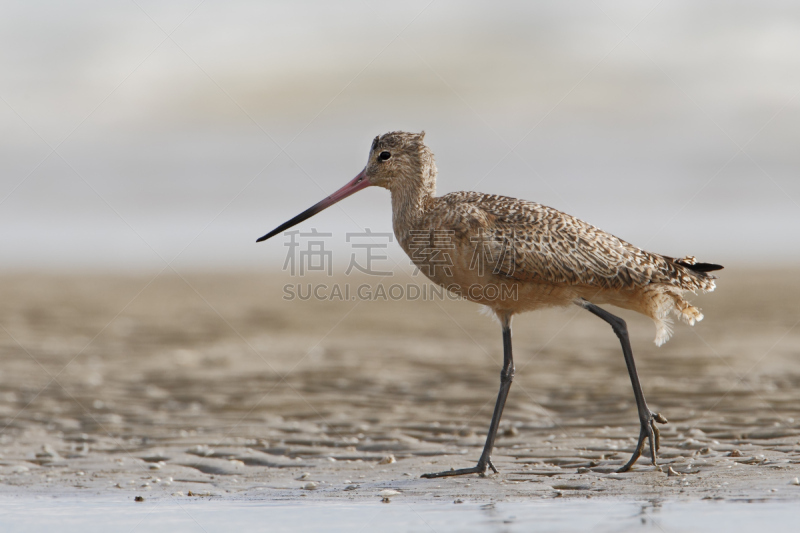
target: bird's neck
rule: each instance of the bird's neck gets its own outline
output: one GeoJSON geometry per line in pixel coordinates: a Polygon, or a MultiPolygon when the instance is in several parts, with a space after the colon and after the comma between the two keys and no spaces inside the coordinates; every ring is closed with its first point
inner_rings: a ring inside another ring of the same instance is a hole
{"type": "Polygon", "coordinates": [[[396,232],[401,227],[408,229],[414,226],[416,222],[420,220],[434,199],[436,191],[436,173],[435,168],[431,169],[427,168],[412,175],[404,176],[402,180],[397,180],[403,185],[391,189],[393,220],[396,232]]]}

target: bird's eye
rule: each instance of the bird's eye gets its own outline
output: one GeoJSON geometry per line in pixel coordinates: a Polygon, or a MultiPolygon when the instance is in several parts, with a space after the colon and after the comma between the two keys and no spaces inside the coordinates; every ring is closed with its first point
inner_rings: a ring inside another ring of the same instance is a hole
{"type": "Polygon", "coordinates": [[[390,152],[386,151],[382,151],[378,156],[381,161],[385,161],[389,159],[391,156],[390,152]]]}

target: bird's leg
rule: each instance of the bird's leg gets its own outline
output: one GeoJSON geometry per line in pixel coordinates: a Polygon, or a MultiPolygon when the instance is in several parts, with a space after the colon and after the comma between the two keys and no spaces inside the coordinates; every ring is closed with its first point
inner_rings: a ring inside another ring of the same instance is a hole
{"type": "Polygon", "coordinates": [[[475,467],[424,474],[422,478],[433,478],[473,474],[484,475],[488,467],[495,473],[498,473],[490,459],[503,410],[515,372],[512,354],[510,316],[505,316],[503,320],[504,365],[500,375],[500,387],[484,448],[477,465],[475,467]]]}
{"type": "Polygon", "coordinates": [[[610,324],[613,330],[620,340],[626,364],[633,388],[640,420],[640,434],[636,448],[631,458],[618,472],[627,472],[641,455],[645,446],[645,437],[649,440],[653,466],[657,466],[657,451],[660,445],[660,434],[655,422],[663,424],[667,423],[667,419],[660,414],[651,412],[646,403],[639,380],[634,361],[626,324],[624,320],[585,300],[581,299],[575,303],[610,324]]]}

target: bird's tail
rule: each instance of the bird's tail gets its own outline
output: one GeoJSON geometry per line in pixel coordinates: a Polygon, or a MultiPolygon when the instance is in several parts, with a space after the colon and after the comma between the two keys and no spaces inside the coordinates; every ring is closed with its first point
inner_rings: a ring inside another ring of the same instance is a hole
{"type": "Polygon", "coordinates": [[[678,271],[683,271],[683,273],[678,275],[679,282],[683,289],[693,291],[712,292],[715,288],[715,282],[716,276],[710,273],[724,268],[723,266],[711,263],[701,263],[693,256],[687,256],[680,259],[671,259],[672,263],[676,266],[678,271]]]}
{"type": "MultiPolygon", "coordinates": [[[[694,256],[687,256],[683,258],[674,260],[674,262],[692,271],[705,273],[724,269],[722,265],[710,263],[704,263],[698,262],[694,256]]],[[[712,274],[710,278],[716,278],[712,274]]]]}

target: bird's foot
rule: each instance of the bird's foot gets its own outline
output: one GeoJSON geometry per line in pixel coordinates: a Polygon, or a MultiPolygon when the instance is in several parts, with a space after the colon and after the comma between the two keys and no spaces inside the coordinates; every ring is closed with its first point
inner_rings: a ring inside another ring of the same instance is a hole
{"type": "Polygon", "coordinates": [[[648,415],[640,418],[641,428],[637,446],[630,460],[622,467],[616,471],[620,473],[629,471],[633,465],[643,453],[645,446],[645,438],[647,438],[650,446],[652,461],[653,466],[657,466],[657,451],[660,446],[660,432],[655,423],[665,424],[669,421],[659,413],[654,413],[648,410],[648,415]]]}
{"type": "Polygon", "coordinates": [[[489,458],[486,462],[480,461],[475,467],[459,469],[452,469],[448,471],[444,471],[440,472],[423,474],[421,477],[430,479],[434,478],[455,476],[471,474],[477,474],[484,478],[488,467],[495,473],[499,473],[489,458]]]}

